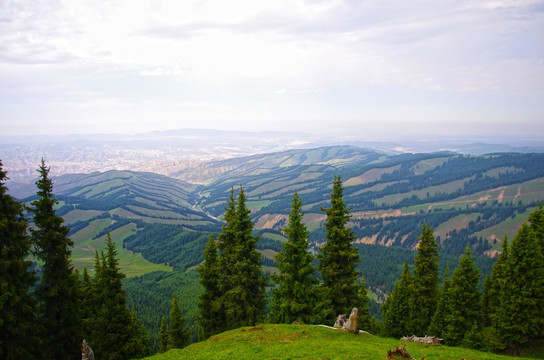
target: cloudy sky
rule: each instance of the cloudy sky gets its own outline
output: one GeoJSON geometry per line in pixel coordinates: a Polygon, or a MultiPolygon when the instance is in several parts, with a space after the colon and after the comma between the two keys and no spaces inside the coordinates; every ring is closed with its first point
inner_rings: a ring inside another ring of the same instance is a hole
{"type": "Polygon", "coordinates": [[[172,0],[0,0],[0,135],[94,133],[137,133],[164,129],[199,128],[246,130],[289,130],[320,134],[349,135],[367,139],[438,136],[475,136],[544,139],[544,1],[524,0],[452,0],[430,1],[382,0],[359,1],[351,0],[273,0],[172,0]]]}

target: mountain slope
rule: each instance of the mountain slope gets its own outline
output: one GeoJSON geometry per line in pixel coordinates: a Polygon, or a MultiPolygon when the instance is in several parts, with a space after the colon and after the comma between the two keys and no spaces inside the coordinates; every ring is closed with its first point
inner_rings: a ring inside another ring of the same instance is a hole
{"type": "MultiPolygon", "coordinates": [[[[217,231],[220,222],[191,207],[192,197],[197,187],[182,181],[155,174],[126,171],[109,171],[104,173],[94,173],[86,175],[65,175],[54,179],[54,191],[59,204],[57,214],[63,216],[65,223],[71,230],[69,235],[74,242],[73,257],[75,266],[93,268],[94,253],[103,247],[106,234],[110,233],[119,250],[121,269],[131,275],[138,275],[157,270],[170,271],[172,265],[192,266],[199,263],[208,231],[217,231]],[[173,236],[164,238],[164,230],[173,236]]],[[[33,199],[35,195],[26,199],[27,203],[33,199]]]]}
{"type": "MultiPolygon", "coordinates": [[[[298,162],[291,166],[261,168],[238,167],[235,176],[220,175],[200,193],[200,207],[218,218],[223,211],[229,189],[243,185],[256,227],[271,239],[282,240],[278,229],[285,224],[290,207],[290,199],[294,191],[299,192],[306,212],[305,221],[311,231],[310,240],[316,243],[324,241],[324,230],[319,226],[325,217],[321,207],[328,206],[333,175],[340,174],[345,182],[344,200],[351,208],[353,228],[359,242],[389,246],[399,246],[415,249],[419,232],[424,221],[430,222],[440,238],[443,252],[454,255],[460,255],[469,242],[477,254],[494,255],[504,235],[514,235],[521,221],[538,202],[544,200],[544,154],[498,154],[482,156],[462,156],[450,153],[422,154],[407,154],[389,157],[375,153],[353,156],[328,157],[326,161],[298,162]]],[[[310,150],[322,154],[331,149],[340,154],[349,153],[353,148],[334,147],[310,150]]],[[[271,161],[279,159],[284,160],[287,153],[269,154],[271,161]]],[[[253,157],[237,159],[240,164],[252,163],[253,157]]],[[[259,155],[260,164],[265,163],[268,158],[259,155]]]]}

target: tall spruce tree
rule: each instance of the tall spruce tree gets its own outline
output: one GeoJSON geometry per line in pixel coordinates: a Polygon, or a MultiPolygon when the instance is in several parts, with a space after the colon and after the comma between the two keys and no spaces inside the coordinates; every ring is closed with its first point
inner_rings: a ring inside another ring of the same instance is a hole
{"type": "Polygon", "coordinates": [[[32,202],[34,214],[35,229],[31,230],[32,239],[35,244],[35,256],[44,264],[40,283],[35,292],[39,301],[38,315],[42,329],[41,344],[41,356],[45,359],[75,359],[81,357],[80,347],[82,340],[82,327],[80,315],[78,309],[80,298],[78,291],[78,279],[74,273],[70,259],[73,243],[68,237],[69,229],[63,225],[63,219],[55,213],[54,206],[58,203],[53,196],[53,184],[48,175],[50,170],[43,160],[38,170],[40,177],[36,183],[38,190],[38,199],[32,202]]]}
{"type": "Polygon", "coordinates": [[[168,349],[180,349],[184,347],[188,344],[189,338],[189,333],[185,327],[185,319],[182,314],[181,310],[179,306],[177,296],[173,296],[172,303],[170,313],[170,321],[168,333],[168,349]]]}
{"type": "MultiPolygon", "coordinates": [[[[231,269],[228,273],[227,283],[230,288],[221,296],[226,315],[226,323],[229,329],[244,326],[253,325],[264,320],[264,313],[266,302],[265,289],[267,281],[262,274],[262,261],[261,256],[257,249],[258,238],[252,235],[253,225],[250,215],[250,211],[246,206],[245,194],[242,187],[240,187],[237,204],[233,221],[234,239],[234,247],[232,257],[225,262],[230,264],[231,269]]],[[[228,222],[225,228],[229,228],[228,222]]],[[[222,256],[227,255],[223,252],[222,256]]]]}
{"type": "Polygon", "coordinates": [[[161,322],[159,332],[159,353],[163,353],[167,351],[168,349],[168,328],[166,323],[165,316],[161,317],[161,322]]]}
{"type": "MultiPolygon", "coordinates": [[[[217,329],[218,332],[228,329],[229,327],[226,320],[226,310],[224,302],[224,295],[232,288],[232,277],[234,266],[237,260],[236,226],[236,201],[234,193],[234,188],[231,188],[229,196],[223,217],[224,222],[221,233],[218,234],[217,239],[218,257],[217,262],[219,270],[219,286],[220,298],[214,299],[215,303],[218,307],[217,311],[224,314],[225,319],[221,328],[217,329]]],[[[200,316],[206,316],[204,313],[200,316]]]]}
{"type": "Polygon", "coordinates": [[[34,319],[35,301],[31,293],[31,289],[35,282],[35,273],[31,270],[32,262],[26,260],[30,253],[31,244],[30,238],[27,234],[27,222],[24,216],[24,206],[8,194],[5,184],[7,178],[0,159],[0,293],[0,358],[8,360],[27,359],[32,359],[38,339],[34,333],[34,319]]]}
{"type": "Polygon", "coordinates": [[[321,303],[317,287],[319,283],[313,263],[314,256],[308,250],[309,244],[307,240],[309,233],[306,227],[302,222],[303,214],[301,200],[296,191],[292,197],[291,212],[289,216],[289,225],[282,230],[289,239],[282,244],[282,251],[276,255],[275,262],[280,274],[272,275],[273,281],[279,286],[272,292],[272,303],[270,317],[272,322],[281,323],[291,323],[295,321],[312,324],[319,320],[320,312],[317,304],[321,303]]]}
{"type": "Polygon", "coordinates": [[[199,314],[197,319],[198,323],[198,334],[199,340],[204,340],[213,335],[218,333],[224,328],[225,318],[225,314],[221,306],[221,273],[218,261],[218,257],[216,241],[211,233],[210,238],[205,248],[203,256],[205,261],[196,269],[200,276],[199,280],[205,290],[200,294],[198,304],[199,314]]]}
{"type": "Polygon", "coordinates": [[[533,231],[535,235],[538,246],[539,245],[544,257],[544,208],[541,202],[538,207],[530,214],[528,219],[530,223],[530,227],[533,231]]]}
{"type": "Polygon", "coordinates": [[[504,291],[504,287],[506,286],[506,279],[508,260],[508,240],[505,235],[502,246],[502,251],[493,265],[488,292],[488,309],[491,326],[498,330],[498,312],[501,306],[501,298],[504,291]]]}
{"type": "Polygon", "coordinates": [[[140,325],[134,305],[132,305],[131,312],[131,324],[130,328],[131,334],[131,339],[129,343],[129,347],[133,349],[133,353],[132,357],[137,358],[142,358],[150,355],[151,351],[151,346],[148,335],[147,331],[143,325],[140,325]]]}
{"type": "Polygon", "coordinates": [[[360,260],[359,253],[352,243],[356,238],[351,228],[346,225],[350,219],[349,210],[343,200],[343,187],[341,177],[335,175],[331,197],[331,207],[326,209],[322,208],[326,213],[325,225],[327,243],[321,248],[321,252],[316,255],[319,263],[318,267],[323,279],[323,285],[328,293],[328,297],[331,302],[331,316],[326,320],[333,321],[338,314],[348,314],[359,300],[359,285],[357,279],[361,273],[355,269],[360,260]]]}
{"type": "Polygon", "coordinates": [[[434,238],[433,231],[429,224],[424,223],[422,227],[422,234],[418,246],[415,261],[412,291],[410,303],[410,316],[411,322],[410,329],[412,333],[421,335],[426,334],[437,305],[437,300],[439,280],[438,262],[439,260],[438,245],[434,238]]]}
{"type": "Polygon", "coordinates": [[[508,252],[507,264],[504,275],[505,283],[502,289],[500,306],[497,312],[497,322],[498,332],[506,345],[509,352],[514,355],[519,355],[521,347],[533,339],[544,337],[544,261],[535,231],[525,223],[524,223],[513,240],[508,252]]]}
{"type": "Polygon", "coordinates": [[[358,318],[359,328],[368,332],[374,331],[373,326],[377,325],[374,320],[369,314],[368,297],[368,292],[366,288],[365,281],[364,277],[362,275],[361,282],[359,288],[358,302],[355,304],[358,310],[358,318]]]}
{"type": "Polygon", "coordinates": [[[108,232],[106,240],[106,252],[101,251],[100,256],[96,252],[95,261],[95,276],[93,280],[94,297],[93,302],[95,306],[94,315],[90,322],[90,331],[91,337],[87,340],[97,358],[114,360],[129,359],[139,355],[139,348],[133,345],[139,343],[139,333],[134,330],[130,313],[126,305],[126,296],[121,281],[126,275],[120,272],[115,244],[108,232]]]}
{"type": "Polygon", "coordinates": [[[439,337],[443,337],[445,332],[446,324],[445,320],[450,311],[450,301],[449,292],[451,284],[449,268],[449,264],[447,264],[445,270],[443,283],[439,291],[438,298],[438,302],[437,307],[433,316],[428,330],[428,334],[434,336],[439,337]]]}
{"type": "Polygon", "coordinates": [[[474,323],[478,321],[480,312],[480,294],[478,290],[479,271],[475,266],[470,246],[467,246],[464,254],[461,258],[459,264],[454,271],[449,292],[449,313],[446,317],[446,327],[444,335],[444,339],[447,345],[454,346],[460,346],[467,332],[473,327],[474,323]]]}
{"type": "Polygon", "coordinates": [[[410,309],[410,298],[412,291],[413,281],[407,261],[405,262],[400,281],[396,281],[394,291],[388,296],[387,300],[388,304],[384,308],[384,315],[383,319],[382,332],[385,336],[397,338],[403,336],[408,336],[411,330],[410,309]]]}

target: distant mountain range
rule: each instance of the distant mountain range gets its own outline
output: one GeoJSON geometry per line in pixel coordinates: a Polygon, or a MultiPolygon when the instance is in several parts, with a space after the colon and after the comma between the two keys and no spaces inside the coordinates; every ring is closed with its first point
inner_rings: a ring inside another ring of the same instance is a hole
{"type": "Polygon", "coordinates": [[[103,134],[55,136],[0,137],[0,157],[13,182],[10,188],[14,189],[25,183],[33,182],[36,177],[35,170],[43,156],[52,169],[52,175],[87,173],[112,170],[127,170],[151,172],[192,181],[206,181],[205,177],[190,173],[202,166],[209,168],[208,162],[290,150],[315,148],[327,146],[356,146],[388,155],[396,155],[406,153],[428,153],[440,151],[447,151],[463,154],[480,155],[488,153],[518,152],[523,153],[544,153],[544,146],[540,144],[510,143],[504,139],[504,145],[485,139],[438,139],[395,141],[380,141],[366,140],[350,137],[338,138],[318,137],[303,133],[275,132],[247,132],[191,129],[161,131],[135,135],[103,134]]]}
{"type": "MultiPolygon", "coordinates": [[[[92,265],[94,251],[103,245],[105,233],[110,232],[125,256],[125,271],[137,275],[159,266],[187,268],[198,264],[209,232],[219,232],[229,190],[243,185],[257,232],[262,238],[260,248],[269,266],[285,238],[281,231],[288,218],[291,196],[295,190],[301,196],[305,212],[304,220],[310,231],[310,240],[316,249],[324,240],[325,233],[321,223],[325,217],[322,207],[328,208],[332,181],[335,175],[341,175],[345,185],[344,198],[351,211],[351,225],[359,243],[415,249],[423,222],[429,222],[441,244],[441,253],[458,256],[469,243],[477,255],[495,256],[505,235],[513,236],[530,211],[544,199],[544,154],[522,154],[510,153],[479,156],[467,156],[446,152],[427,154],[409,154],[392,155],[385,152],[351,146],[331,146],[319,148],[291,150],[205,162],[175,172],[168,176],[147,172],[116,170],[86,174],[66,174],[54,178],[54,191],[60,203],[57,212],[64,217],[76,246],[74,253],[75,263],[80,267],[92,265]]],[[[13,188],[7,183],[11,194],[29,203],[37,191],[32,183],[13,188]]]]}

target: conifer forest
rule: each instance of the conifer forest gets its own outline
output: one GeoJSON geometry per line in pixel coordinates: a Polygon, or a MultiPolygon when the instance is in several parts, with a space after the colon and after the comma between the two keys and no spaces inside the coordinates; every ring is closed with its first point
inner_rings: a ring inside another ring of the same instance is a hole
{"type": "MultiPolygon", "coordinates": [[[[445,231],[442,224],[464,212],[478,211],[470,226],[485,226],[514,214],[499,204],[491,215],[481,204],[449,211],[423,211],[396,217],[364,217],[359,214],[362,204],[373,199],[363,191],[353,198],[354,169],[344,169],[330,179],[324,200],[302,186],[293,186],[285,205],[285,192],[276,204],[257,199],[254,185],[216,183],[201,199],[200,207],[192,206],[183,216],[193,220],[183,225],[168,222],[177,216],[163,198],[164,222],[146,222],[144,213],[151,202],[140,196],[140,211],[120,195],[84,200],[83,195],[96,191],[79,187],[80,197],[56,196],[49,168],[43,159],[39,165],[34,194],[23,201],[8,194],[8,175],[0,163],[0,286],[0,359],[80,359],[83,339],[93,351],[96,359],[135,359],[184,347],[228,330],[263,324],[334,324],[336,317],[357,308],[359,328],[372,334],[392,338],[430,335],[442,339],[445,345],[520,356],[527,347],[544,340],[544,208],[538,201],[509,204],[525,216],[513,236],[501,238],[494,256],[482,256],[494,246],[472,234],[456,242],[463,230],[445,231]],[[73,256],[80,251],[72,238],[91,224],[105,224],[90,237],[102,239],[98,248],[88,241],[85,251],[92,251],[92,256],[73,256]],[[153,268],[142,275],[127,275],[123,268],[128,253],[137,255],[153,268]],[[358,240],[390,232],[393,243],[403,234],[403,246],[385,246],[358,240]],[[276,226],[263,232],[264,215],[256,222],[255,218],[267,206],[273,206],[276,226]],[[86,211],[93,205],[92,217],[68,222],[62,217],[73,211],[86,211]],[[132,227],[133,231],[117,243],[118,231],[132,227]],[[308,221],[307,213],[318,214],[318,225],[308,221]],[[119,203],[119,210],[110,213],[110,201],[119,203]],[[211,199],[214,192],[225,194],[211,199]],[[134,218],[122,214],[130,211],[134,218]]],[[[435,196],[438,203],[452,198],[452,192],[430,192],[397,199],[407,208],[435,196]]],[[[406,183],[400,182],[403,166],[379,176],[399,193],[406,183]]],[[[482,182],[475,175],[461,191],[480,192],[482,182]]],[[[505,170],[502,180],[514,182],[515,172],[505,170]]],[[[381,211],[375,202],[366,210],[381,211]]],[[[183,195],[189,205],[193,202],[188,192],[183,195]]],[[[489,183],[501,179],[488,174],[489,183]]],[[[440,181],[438,176],[427,179],[431,183],[440,181]]]]}

